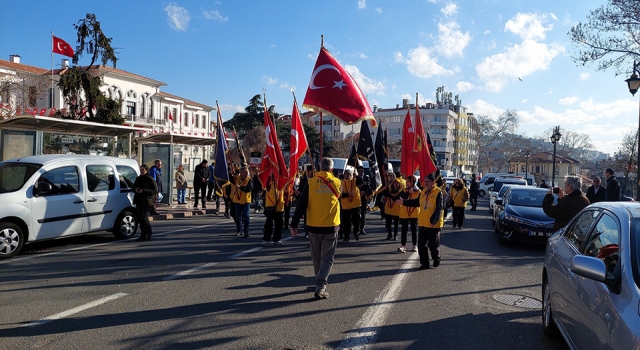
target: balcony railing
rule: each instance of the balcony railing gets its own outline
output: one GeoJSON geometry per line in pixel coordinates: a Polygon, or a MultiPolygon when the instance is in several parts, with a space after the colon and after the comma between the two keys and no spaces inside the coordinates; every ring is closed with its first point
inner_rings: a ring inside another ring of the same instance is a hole
{"type": "MultiPolygon", "coordinates": [[[[132,115],[128,114],[124,115],[126,123],[127,122],[131,122],[149,124],[155,124],[153,118],[149,117],[132,115]]],[[[164,125],[164,121],[162,124],[164,125]]]]}

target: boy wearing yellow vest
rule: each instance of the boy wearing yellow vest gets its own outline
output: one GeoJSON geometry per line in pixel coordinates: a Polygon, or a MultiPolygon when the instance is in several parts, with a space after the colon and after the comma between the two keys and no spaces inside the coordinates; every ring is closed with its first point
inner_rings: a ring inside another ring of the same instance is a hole
{"type": "Polygon", "coordinates": [[[252,197],[251,196],[253,188],[253,184],[246,165],[244,163],[240,170],[240,175],[234,177],[231,192],[231,197],[235,210],[235,216],[234,218],[237,230],[236,236],[240,236],[244,233],[245,238],[249,238],[249,228],[250,220],[249,211],[252,197]]]}
{"type": "MultiPolygon", "coordinates": [[[[410,207],[401,205],[399,211],[399,215],[401,227],[401,246],[397,250],[402,253],[406,252],[407,235],[409,227],[411,228],[412,247],[409,251],[417,252],[417,237],[418,215],[420,211],[420,207],[410,207]]],[[[410,200],[419,198],[421,192],[416,185],[416,177],[412,175],[409,175],[406,180],[406,187],[400,194],[400,198],[410,200]]]]}
{"type": "Polygon", "coordinates": [[[344,175],[344,179],[341,183],[341,218],[342,232],[344,236],[344,242],[349,242],[351,231],[352,225],[355,240],[359,241],[360,223],[360,219],[359,215],[361,203],[360,190],[357,185],[351,169],[346,169],[344,175]]]}
{"type": "Polygon", "coordinates": [[[423,181],[424,187],[418,199],[398,200],[399,204],[408,207],[420,207],[420,212],[418,215],[418,224],[419,228],[418,237],[418,251],[421,265],[419,269],[430,269],[429,256],[429,250],[433,261],[433,267],[439,267],[441,259],[440,250],[440,232],[444,224],[443,209],[443,196],[441,190],[435,184],[435,180],[433,174],[428,174],[423,181]]]}

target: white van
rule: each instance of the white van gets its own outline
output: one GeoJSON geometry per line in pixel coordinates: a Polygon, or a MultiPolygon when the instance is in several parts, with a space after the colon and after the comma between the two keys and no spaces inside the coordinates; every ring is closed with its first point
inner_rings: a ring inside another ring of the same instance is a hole
{"type": "Polygon", "coordinates": [[[514,176],[510,173],[488,173],[482,177],[479,181],[479,194],[478,192],[479,197],[483,197],[489,193],[492,192],[494,183],[496,178],[507,176],[514,176]]]}
{"type": "Polygon", "coordinates": [[[136,232],[138,223],[133,205],[133,194],[132,186],[140,171],[136,160],[102,156],[78,155],[39,155],[12,159],[0,163],[0,202],[2,206],[0,213],[0,259],[9,258],[19,253],[26,243],[71,236],[96,231],[111,230],[117,238],[131,238],[136,232]]]}

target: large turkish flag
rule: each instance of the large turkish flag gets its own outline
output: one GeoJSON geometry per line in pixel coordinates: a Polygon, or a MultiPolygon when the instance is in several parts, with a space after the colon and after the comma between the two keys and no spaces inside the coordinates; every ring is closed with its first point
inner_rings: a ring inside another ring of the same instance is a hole
{"type": "Polygon", "coordinates": [[[53,41],[53,46],[52,51],[53,53],[57,53],[65,56],[72,57],[74,56],[74,51],[69,44],[65,41],[57,37],[53,36],[52,35],[53,41]]]}
{"type": "Polygon", "coordinates": [[[352,124],[366,117],[374,117],[371,109],[364,95],[354,79],[326,49],[322,47],[318,56],[311,78],[303,104],[303,107],[313,111],[319,112],[324,111],[337,117],[348,124],[352,124]]]}

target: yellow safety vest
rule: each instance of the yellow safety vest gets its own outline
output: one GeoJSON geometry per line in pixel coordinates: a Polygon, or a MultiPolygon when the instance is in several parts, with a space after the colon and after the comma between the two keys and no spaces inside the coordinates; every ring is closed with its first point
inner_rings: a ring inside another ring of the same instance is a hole
{"type": "Polygon", "coordinates": [[[251,181],[251,177],[247,176],[243,182],[240,176],[236,176],[234,179],[234,183],[232,186],[232,199],[233,203],[244,204],[251,203],[252,198],[251,196],[251,192],[243,192],[240,188],[248,185],[249,181],[251,181]]]}
{"type": "Polygon", "coordinates": [[[341,201],[342,209],[348,210],[349,209],[359,208],[361,204],[360,197],[360,191],[356,184],[356,179],[352,178],[351,180],[343,180],[341,184],[341,194],[349,193],[353,192],[355,196],[348,198],[350,197],[345,198],[341,197],[341,201]]]}
{"type": "Polygon", "coordinates": [[[339,179],[335,177],[332,173],[325,171],[320,171],[313,177],[308,179],[308,203],[306,211],[306,225],[313,227],[332,227],[340,225],[340,210],[339,197],[341,184],[339,179]]]}
{"type": "Polygon", "coordinates": [[[435,186],[428,192],[425,188],[421,193],[420,200],[420,212],[418,216],[418,226],[422,227],[431,228],[442,228],[444,225],[444,210],[441,210],[439,219],[435,224],[431,224],[430,220],[436,208],[437,202],[437,198],[441,191],[439,187],[435,186]]]}

